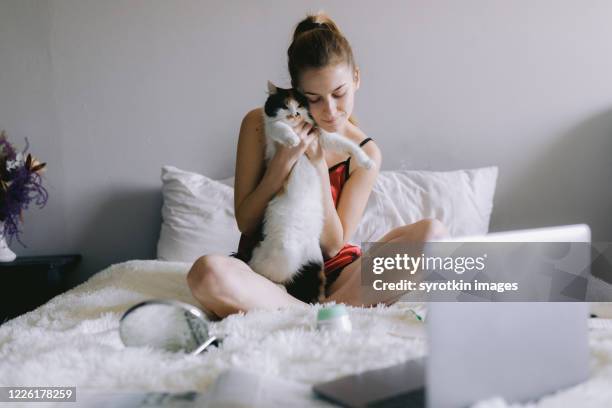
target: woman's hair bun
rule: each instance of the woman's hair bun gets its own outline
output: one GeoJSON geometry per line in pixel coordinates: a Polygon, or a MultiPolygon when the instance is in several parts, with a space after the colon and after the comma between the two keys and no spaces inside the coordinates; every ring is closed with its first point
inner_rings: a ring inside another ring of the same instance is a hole
{"type": "Polygon", "coordinates": [[[309,15],[304,19],[296,26],[293,36],[293,42],[301,35],[309,31],[317,29],[326,29],[335,33],[341,35],[341,33],[338,27],[335,23],[326,13],[322,12],[317,13],[312,15],[309,15]]]}

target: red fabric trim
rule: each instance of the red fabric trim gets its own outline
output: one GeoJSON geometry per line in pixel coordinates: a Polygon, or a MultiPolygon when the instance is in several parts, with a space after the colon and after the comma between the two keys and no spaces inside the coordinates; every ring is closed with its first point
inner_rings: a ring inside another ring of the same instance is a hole
{"type": "Polygon", "coordinates": [[[345,244],[343,248],[333,257],[325,261],[324,266],[325,274],[330,275],[347,266],[359,258],[362,254],[360,247],[353,245],[349,244],[345,244]]]}
{"type": "MultiPolygon", "coordinates": [[[[325,261],[324,266],[325,274],[330,275],[345,267],[356,260],[361,256],[361,250],[358,246],[347,244],[345,244],[343,248],[333,257],[325,261]]],[[[342,188],[348,177],[348,170],[349,162],[345,161],[337,164],[331,168],[329,174],[331,191],[334,204],[337,207],[342,188]]]]}
{"type": "Polygon", "coordinates": [[[343,186],[346,181],[348,171],[347,170],[348,162],[341,162],[331,168],[330,169],[329,173],[331,192],[335,207],[337,207],[340,196],[341,191],[343,186]]]}

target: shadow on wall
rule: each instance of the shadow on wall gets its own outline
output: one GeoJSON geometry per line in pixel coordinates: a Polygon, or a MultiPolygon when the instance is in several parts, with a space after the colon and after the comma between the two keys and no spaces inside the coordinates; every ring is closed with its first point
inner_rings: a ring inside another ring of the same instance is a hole
{"type": "Polygon", "coordinates": [[[494,215],[495,225],[491,225],[491,231],[522,228],[529,228],[563,224],[586,223],[592,228],[592,241],[612,241],[612,157],[612,108],[582,122],[536,154],[528,154],[532,158],[524,168],[519,170],[516,178],[507,181],[509,187],[504,189],[505,193],[496,197],[496,203],[503,203],[507,211],[494,215]]]}
{"type": "Polygon", "coordinates": [[[156,259],[156,245],[159,235],[161,220],[162,194],[160,189],[140,190],[132,190],[116,190],[106,195],[106,200],[100,203],[91,216],[83,224],[83,228],[76,233],[79,250],[83,257],[81,263],[71,276],[67,277],[71,285],[81,283],[91,276],[112,264],[133,259],[156,259]]]}

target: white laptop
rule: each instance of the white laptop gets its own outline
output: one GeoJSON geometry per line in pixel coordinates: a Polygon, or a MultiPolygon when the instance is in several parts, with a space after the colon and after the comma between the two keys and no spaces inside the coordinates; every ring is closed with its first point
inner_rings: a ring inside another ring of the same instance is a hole
{"type": "MultiPolygon", "coordinates": [[[[370,406],[382,407],[401,406],[423,406],[425,400],[428,407],[438,408],[465,407],[487,398],[499,396],[510,402],[526,402],[586,380],[589,375],[589,354],[587,334],[588,302],[558,303],[498,303],[488,302],[466,303],[432,303],[428,305],[426,324],[429,354],[424,363],[411,361],[398,366],[347,377],[314,386],[315,392],[325,398],[349,407],[370,406]],[[402,381],[397,381],[398,374],[404,376],[402,381]],[[425,374],[418,369],[425,367],[425,374]],[[419,389],[425,383],[425,391],[419,389]]],[[[494,233],[484,236],[455,238],[454,242],[590,242],[590,230],[587,225],[576,225],[494,233]]]]}
{"type": "MultiPolygon", "coordinates": [[[[428,369],[426,377],[427,389],[427,399],[431,407],[462,407],[486,397],[501,396],[508,401],[527,401],[580,382],[588,378],[588,363],[589,359],[587,318],[589,313],[588,302],[558,303],[489,303],[430,303],[427,328],[429,345],[428,369]]],[[[479,237],[464,237],[446,241],[465,242],[591,242],[590,229],[586,224],[495,233],[479,237]]]]}

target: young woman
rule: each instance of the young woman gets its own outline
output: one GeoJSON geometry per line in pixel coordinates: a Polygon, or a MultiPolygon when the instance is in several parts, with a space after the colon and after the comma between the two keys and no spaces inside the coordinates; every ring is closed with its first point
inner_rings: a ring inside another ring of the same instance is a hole
{"type": "MultiPolygon", "coordinates": [[[[351,116],[354,106],[355,93],[360,86],[360,72],[355,63],[350,45],[333,21],[323,13],[306,17],[297,25],[288,52],[288,63],[292,86],[307,97],[311,114],[319,127],[331,132],[337,132],[361,145],[376,165],[367,170],[357,166],[350,159],[335,152],[323,151],[317,141],[317,131],[304,121],[293,128],[302,141],[296,148],[280,147],[266,167],[264,160],[265,141],[262,108],[253,109],[243,118],[237,150],[235,189],[235,213],[238,226],[242,233],[241,248],[260,227],[267,204],[280,189],[299,156],[305,154],[318,170],[322,181],[325,220],[320,242],[325,260],[328,300],[359,306],[371,304],[361,293],[360,264],[360,248],[347,243],[358,226],[381,164],[381,153],[374,140],[368,137],[360,130],[351,116]]],[[[209,311],[222,318],[233,313],[259,308],[273,309],[303,303],[287,293],[285,289],[251,270],[243,261],[229,256],[204,255],[194,263],[186,279],[194,296],[209,311]]],[[[441,223],[433,219],[425,219],[415,223],[394,229],[381,238],[378,242],[421,242],[445,236],[447,232],[441,223]]]]}

